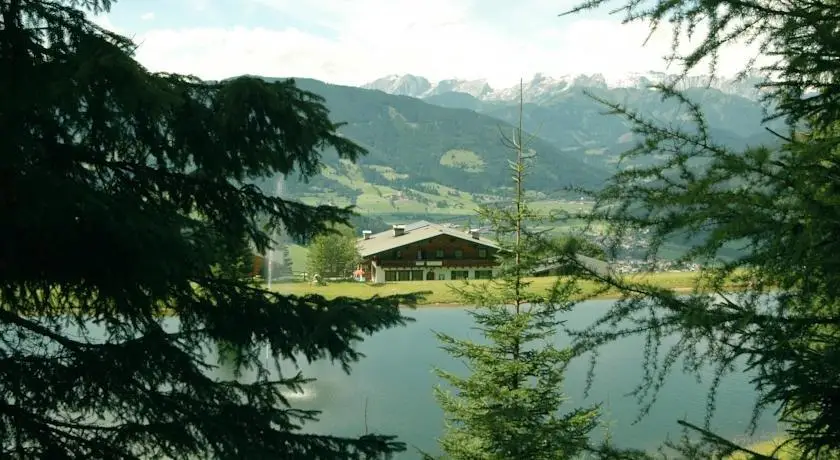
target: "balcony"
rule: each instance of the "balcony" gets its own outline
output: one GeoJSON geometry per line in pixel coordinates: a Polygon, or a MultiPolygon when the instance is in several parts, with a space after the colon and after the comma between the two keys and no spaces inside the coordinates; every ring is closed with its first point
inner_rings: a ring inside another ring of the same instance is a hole
{"type": "Polygon", "coordinates": [[[497,265],[496,261],[492,259],[430,259],[428,260],[381,260],[376,262],[378,266],[385,268],[416,268],[455,267],[492,267],[497,265]]]}

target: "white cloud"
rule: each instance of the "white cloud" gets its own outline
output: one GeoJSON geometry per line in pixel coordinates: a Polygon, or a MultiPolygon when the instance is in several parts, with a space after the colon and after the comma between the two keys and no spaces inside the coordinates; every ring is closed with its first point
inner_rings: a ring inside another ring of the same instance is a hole
{"type": "Polygon", "coordinates": [[[112,23],[110,19],[107,15],[94,15],[88,14],[87,16],[90,21],[102,28],[118,33],[122,34],[127,33],[112,23]]]}
{"type": "Polygon", "coordinates": [[[209,0],[188,0],[188,3],[192,9],[199,12],[207,10],[209,6],[209,0]]]}
{"type": "Polygon", "coordinates": [[[153,12],[146,12],[140,16],[140,19],[144,21],[149,21],[154,19],[155,17],[155,13],[153,12]]]}
{"type": "MultiPolygon", "coordinates": [[[[512,18],[509,23],[480,18],[478,0],[427,0],[421,4],[406,0],[311,0],[305,8],[290,0],[252,0],[274,8],[279,16],[322,30],[321,36],[296,28],[276,29],[235,27],[213,28],[154,29],[135,36],[139,44],[138,59],[150,69],[194,74],[204,78],[217,79],[246,73],[270,76],[306,76],[338,83],[359,84],[387,74],[414,73],[434,80],[446,78],[487,78],[492,85],[507,85],[538,72],[554,75],[585,73],[603,73],[609,78],[629,73],[666,69],[662,58],[670,52],[671,39],[670,30],[661,30],[643,47],[649,31],[644,24],[623,25],[614,18],[599,19],[583,16],[560,19],[555,15],[567,5],[552,5],[543,0],[528,2],[529,8],[516,10],[501,16],[512,18]]],[[[734,73],[743,67],[748,48],[737,45],[722,57],[720,69],[723,74],[734,73]]]]}

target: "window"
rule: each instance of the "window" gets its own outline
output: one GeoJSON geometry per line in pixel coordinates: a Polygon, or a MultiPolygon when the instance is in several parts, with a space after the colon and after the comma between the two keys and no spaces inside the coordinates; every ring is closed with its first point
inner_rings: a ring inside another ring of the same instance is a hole
{"type": "Polygon", "coordinates": [[[424,274],[424,270],[386,270],[385,273],[385,281],[402,281],[423,280],[424,274]]]}
{"type": "Polygon", "coordinates": [[[445,257],[445,253],[444,249],[437,249],[435,252],[435,258],[438,259],[442,259],[445,257]]]}
{"type": "Polygon", "coordinates": [[[487,249],[485,248],[479,248],[478,251],[478,257],[484,259],[482,258],[487,258],[487,249]]]}
{"type": "Polygon", "coordinates": [[[418,249],[417,251],[416,258],[418,260],[423,260],[424,258],[423,252],[422,249],[418,249]]]}
{"type": "Polygon", "coordinates": [[[394,253],[394,258],[397,259],[401,259],[402,257],[402,251],[400,250],[395,250],[394,253]]]}
{"type": "Polygon", "coordinates": [[[492,279],[492,270],[475,270],[474,274],[474,278],[477,279],[492,279]]]}
{"type": "Polygon", "coordinates": [[[452,280],[456,280],[469,279],[469,272],[468,270],[464,270],[462,271],[452,271],[451,274],[451,278],[452,280]]]}
{"type": "Polygon", "coordinates": [[[438,273],[438,280],[445,280],[445,273],[438,273]]]}
{"type": "Polygon", "coordinates": [[[463,251],[459,249],[455,249],[457,250],[454,250],[454,255],[455,259],[462,259],[463,257],[463,251]]]}

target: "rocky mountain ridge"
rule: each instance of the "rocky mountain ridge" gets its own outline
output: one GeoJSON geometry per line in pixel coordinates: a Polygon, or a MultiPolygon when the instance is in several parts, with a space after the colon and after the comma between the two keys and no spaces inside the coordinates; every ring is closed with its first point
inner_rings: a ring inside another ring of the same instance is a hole
{"type": "MultiPolygon", "coordinates": [[[[539,72],[524,82],[524,97],[526,102],[540,103],[575,88],[619,89],[617,88],[644,89],[650,85],[677,82],[677,89],[709,88],[718,90],[726,94],[735,95],[753,100],[760,98],[760,92],[756,86],[764,80],[758,75],[751,75],[740,79],[734,78],[712,77],[705,75],[687,76],[681,78],[677,75],[660,72],[633,73],[619,78],[608,78],[600,74],[590,74],[566,75],[554,77],[539,72]]],[[[423,99],[447,93],[464,93],[482,101],[510,102],[518,99],[519,90],[518,85],[504,88],[494,88],[484,79],[471,80],[449,79],[433,82],[424,77],[410,74],[398,75],[394,74],[383,77],[361,86],[362,88],[382,91],[390,94],[407,96],[423,99]]]]}

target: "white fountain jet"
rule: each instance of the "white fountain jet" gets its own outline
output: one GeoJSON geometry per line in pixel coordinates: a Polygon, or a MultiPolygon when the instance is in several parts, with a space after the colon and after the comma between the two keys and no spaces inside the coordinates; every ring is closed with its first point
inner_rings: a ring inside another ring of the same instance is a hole
{"type": "MultiPolygon", "coordinates": [[[[278,233],[276,227],[272,233],[271,240],[266,257],[267,261],[266,273],[267,285],[268,290],[271,290],[273,274],[273,267],[275,251],[275,242],[277,241],[278,233]]],[[[285,191],[284,176],[278,173],[275,186],[275,197],[282,198],[285,191]]],[[[265,348],[265,353],[266,367],[271,357],[271,350],[269,345],[267,344],[265,348]]],[[[281,236],[284,230],[281,222],[280,227],[281,236]]]]}

